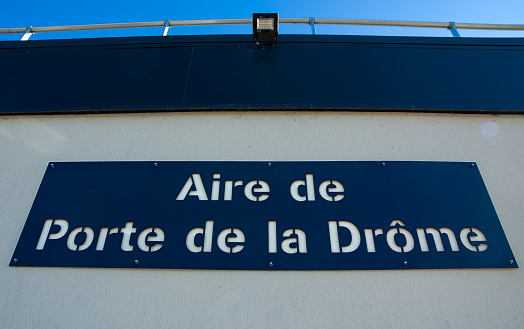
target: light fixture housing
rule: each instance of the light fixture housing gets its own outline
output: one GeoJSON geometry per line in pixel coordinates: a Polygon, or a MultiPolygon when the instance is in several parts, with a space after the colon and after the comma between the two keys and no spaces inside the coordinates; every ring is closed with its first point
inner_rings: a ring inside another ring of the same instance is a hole
{"type": "Polygon", "coordinates": [[[253,44],[257,47],[273,46],[277,43],[278,39],[278,13],[253,13],[253,44]]]}

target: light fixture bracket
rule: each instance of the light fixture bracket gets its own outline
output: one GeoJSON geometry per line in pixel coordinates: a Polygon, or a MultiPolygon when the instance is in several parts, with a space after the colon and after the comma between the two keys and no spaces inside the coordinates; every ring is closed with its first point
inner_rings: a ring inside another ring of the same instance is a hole
{"type": "Polygon", "coordinates": [[[278,40],[278,13],[253,13],[253,43],[255,47],[275,46],[278,40]]]}

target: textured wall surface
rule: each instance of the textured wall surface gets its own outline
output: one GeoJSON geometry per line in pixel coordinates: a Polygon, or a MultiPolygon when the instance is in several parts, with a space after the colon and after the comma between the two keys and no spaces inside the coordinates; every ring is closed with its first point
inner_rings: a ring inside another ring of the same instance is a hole
{"type": "Polygon", "coordinates": [[[524,273],[522,269],[506,270],[428,270],[303,272],[227,271],[53,268],[10,268],[8,264],[49,161],[166,160],[407,160],[476,161],[517,261],[523,263],[524,247],[524,154],[522,144],[524,137],[524,116],[326,112],[226,112],[192,113],[0,117],[0,328],[141,328],[145,327],[176,328],[291,328],[295,327],[320,328],[344,327],[351,328],[421,328],[521,328],[524,321],[524,273]]]}

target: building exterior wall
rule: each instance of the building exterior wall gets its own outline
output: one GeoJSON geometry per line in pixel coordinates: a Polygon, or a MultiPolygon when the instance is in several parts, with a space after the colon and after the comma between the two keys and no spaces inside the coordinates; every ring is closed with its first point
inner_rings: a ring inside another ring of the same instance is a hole
{"type": "Polygon", "coordinates": [[[351,271],[229,271],[8,267],[9,262],[30,209],[48,162],[54,161],[195,160],[242,160],[265,161],[318,160],[373,160],[476,161],[517,261],[522,260],[524,229],[524,154],[522,150],[524,116],[518,115],[331,112],[182,112],[176,113],[28,116],[5,116],[0,118],[0,328],[139,328],[148,327],[171,328],[287,328],[291,327],[320,328],[344,327],[389,328],[419,327],[430,328],[521,328],[524,321],[524,275],[521,269],[351,271]]]}

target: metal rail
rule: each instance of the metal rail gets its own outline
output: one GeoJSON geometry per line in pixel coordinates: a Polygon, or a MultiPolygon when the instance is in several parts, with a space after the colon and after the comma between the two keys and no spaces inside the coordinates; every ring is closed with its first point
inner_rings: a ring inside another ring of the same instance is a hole
{"type": "MultiPolygon", "coordinates": [[[[97,24],[56,26],[40,27],[0,28],[0,34],[13,34],[24,33],[21,40],[28,40],[31,35],[35,33],[98,30],[114,29],[135,28],[164,27],[163,34],[165,37],[170,27],[186,26],[227,25],[243,25],[252,24],[252,18],[246,19],[219,19],[197,20],[173,20],[142,22],[97,24]]],[[[279,19],[279,24],[306,24],[311,26],[312,33],[316,35],[316,30],[315,26],[319,24],[334,25],[386,26],[428,28],[442,28],[449,29],[455,37],[459,37],[457,29],[498,30],[524,31],[524,24],[474,24],[470,23],[438,22],[403,21],[381,20],[343,19],[326,19],[310,17],[311,18],[283,18],[279,19]]]]}

